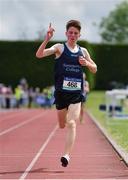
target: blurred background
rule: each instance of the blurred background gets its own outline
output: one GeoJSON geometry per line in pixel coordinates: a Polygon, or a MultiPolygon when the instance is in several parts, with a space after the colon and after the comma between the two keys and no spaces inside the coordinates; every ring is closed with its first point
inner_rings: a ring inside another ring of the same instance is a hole
{"type": "MultiPolygon", "coordinates": [[[[64,0],[8,0],[0,0],[0,40],[33,40],[42,39],[47,29],[50,21],[54,27],[56,31],[53,40],[65,40],[65,25],[68,20],[73,19],[77,19],[81,21],[82,25],[81,39],[96,43],[100,43],[102,39],[99,32],[100,32],[99,24],[100,24],[103,17],[108,17],[111,11],[116,10],[117,6],[121,4],[126,1],[120,0],[64,0]]],[[[119,16],[123,14],[120,11],[119,16]]],[[[125,23],[125,19],[123,19],[125,23]]]]}

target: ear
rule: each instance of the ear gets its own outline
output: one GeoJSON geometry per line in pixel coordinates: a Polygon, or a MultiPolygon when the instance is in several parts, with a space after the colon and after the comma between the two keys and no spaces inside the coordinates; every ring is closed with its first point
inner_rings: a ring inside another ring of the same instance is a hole
{"type": "Polygon", "coordinates": [[[67,35],[67,30],[65,33],[66,37],[67,35]]]}

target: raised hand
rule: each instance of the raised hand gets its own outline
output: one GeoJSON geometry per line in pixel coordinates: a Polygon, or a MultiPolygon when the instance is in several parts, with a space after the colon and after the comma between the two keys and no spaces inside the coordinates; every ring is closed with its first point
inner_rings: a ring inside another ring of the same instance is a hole
{"type": "Polygon", "coordinates": [[[54,31],[54,27],[53,29],[50,22],[49,26],[46,36],[46,40],[49,41],[52,37],[55,30],[54,31]]]}

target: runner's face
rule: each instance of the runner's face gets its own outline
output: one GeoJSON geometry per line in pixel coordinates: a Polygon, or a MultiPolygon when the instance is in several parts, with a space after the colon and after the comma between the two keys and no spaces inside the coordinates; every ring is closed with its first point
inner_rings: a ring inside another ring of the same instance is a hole
{"type": "Polygon", "coordinates": [[[70,27],[66,33],[67,39],[68,41],[72,42],[76,42],[80,36],[80,32],[77,28],[73,27],[70,27]]]}

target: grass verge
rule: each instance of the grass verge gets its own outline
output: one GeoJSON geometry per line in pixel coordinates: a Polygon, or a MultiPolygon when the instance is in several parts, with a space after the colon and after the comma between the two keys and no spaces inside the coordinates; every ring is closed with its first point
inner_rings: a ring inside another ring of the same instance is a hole
{"type": "Polygon", "coordinates": [[[105,92],[103,91],[91,91],[93,92],[89,93],[88,98],[86,104],[86,109],[92,114],[107,131],[110,135],[117,143],[118,144],[127,152],[128,152],[128,119],[115,119],[108,117],[107,117],[105,112],[99,110],[99,105],[105,103],[105,92]]]}

